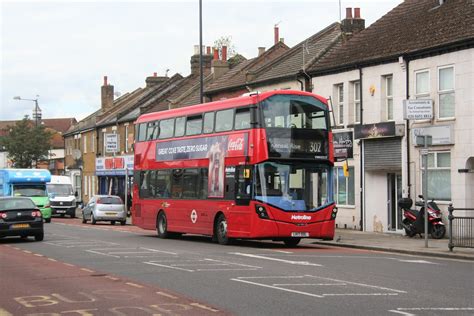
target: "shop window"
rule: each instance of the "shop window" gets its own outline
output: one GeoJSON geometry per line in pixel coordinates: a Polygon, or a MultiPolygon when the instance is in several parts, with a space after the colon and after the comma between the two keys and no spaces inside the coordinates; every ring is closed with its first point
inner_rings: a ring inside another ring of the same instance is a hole
{"type": "Polygon", "coordinates": [[[334,167],[334,183],[335,201],[337,205],[355,205],[355,198],[354,167],[349,167],[349,177],[345,178],[342,167],[334,167]]]}

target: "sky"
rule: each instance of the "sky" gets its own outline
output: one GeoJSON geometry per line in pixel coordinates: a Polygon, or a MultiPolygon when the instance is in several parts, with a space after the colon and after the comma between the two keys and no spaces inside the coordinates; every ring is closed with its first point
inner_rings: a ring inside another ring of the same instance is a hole
{"type": "MultiPolygon", "coordinates": [[[[106,0],[73,2],[66,0],[44,1],[0,0],[0,120],[16,120],[32,113],[35,102],[14,100],[16,96],[26,99],[37,99],[44,118],[60,118],[73,117],[79,120],[100,108],[100,90],[104,76],[108,76],[108,82],[114,86],[114,91],[123,94],[145,86],[145,78],[156,72],[160,76],[178,73],[185,76],[190,74],[190,58],[194,53],[194,45],[199,45],[199,0],[110,1],[106,0]]],[[[403,1],[401,0],[361,0],[357,1],[331,0],[252,0],[202,0],[203,46],[212,46],[214,41],[224,36],[229,36],[236,52],[248,58],[257,57],[259,47],[271,48],[274,40],[274,25],[278,23],[280,36],[290,48],[338,20],[341,15],[344,19],[346,7],[359,7],[367,27],[403,1]]]]}

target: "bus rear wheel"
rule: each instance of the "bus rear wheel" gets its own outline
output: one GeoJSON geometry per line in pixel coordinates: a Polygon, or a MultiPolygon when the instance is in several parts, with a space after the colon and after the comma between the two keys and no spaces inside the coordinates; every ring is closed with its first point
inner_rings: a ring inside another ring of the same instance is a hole
{"type": "Polygon", "coordinates": [[[295,247],[300,243],[301,239],[302,238],[286,238],[288,239],[284,239],[283,241],[285,245],[285,246],[290,247],[295,247]]]}
{"type": "Polygon", "coordinates": [[[216,222],[214,231],[215,231],[216,238],[218,243],[222,245],[227,245],[231,243],[231,239],[228,237],[227,222],[225,217],[224,214],[220,214],[217,219],[216,222]]]}
{"type": "Polygon", "coordinates": [[[167,227],[167,220],[166,215],[162,210],[158,215],[156,227],[158,237],[164,239],[169,237],[169,233],[167,227]]]}

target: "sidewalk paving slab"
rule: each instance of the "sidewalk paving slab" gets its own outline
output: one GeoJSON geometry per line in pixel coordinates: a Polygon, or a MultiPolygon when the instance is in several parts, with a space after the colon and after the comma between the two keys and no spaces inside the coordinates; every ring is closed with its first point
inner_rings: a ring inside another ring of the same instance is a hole
{"type": "Polygon", "coordinates": [[[334,240],[328,241],[322,241],[318,240],[311,243],[317,244],[373,250],[399,253],[457,259],[474,260],[474,248],[468,248],[454,247],[452,252],[448,249],[449,238],[439,239],[441,240],[428,239],[428,248],[425,247],[425,239],[418,235],[412,238],[408,237],[403,234],[391,233],[364,232],[355,230],[345,229],[336,229],[334,240]]]}

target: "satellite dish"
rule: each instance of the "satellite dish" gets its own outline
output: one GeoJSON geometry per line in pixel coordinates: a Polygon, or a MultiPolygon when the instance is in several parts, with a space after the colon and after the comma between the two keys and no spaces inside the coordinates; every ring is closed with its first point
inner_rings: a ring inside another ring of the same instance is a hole
{"type": "Polygon", "coordinates": [[[78,149],[74,149],[72,152],[72,157],[77,160],[78,159],[80,159],[82,155],[81,151],[78,149]]]}

